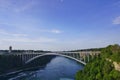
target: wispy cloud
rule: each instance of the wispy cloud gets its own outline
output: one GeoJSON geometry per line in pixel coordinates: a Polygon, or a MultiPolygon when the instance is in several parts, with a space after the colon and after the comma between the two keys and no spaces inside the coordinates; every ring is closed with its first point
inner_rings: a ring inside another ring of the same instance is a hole
{"type": "Polygon", "coordinates": [[[0,36],[3,38],[0,39],[0,43],[8,43],[6,42],[11,43],[23,43],[21,42],[28,43],[43,43],[54,42],[57,40],[53,38],[42,37],[34,38],[30,38],[29,35],[25,34],[17,33],[12,33],[8,32],[5,30],[0,29],[0,36]]]}
{"type": "Polygon", "coordinates": [[[43,32],[47,33],[45,32],[50,33],[58,34],[62,33],[62,31],[57,29],[53,29],[47,30],[49,29],[42,29],[44,30],[40,30],[38,31],[43,32]]]}
{"type": "Polygon", "coordinates": [[[112,5],[120,7],[120,1],[117,2],[112,5]]]}
{"type": "Polygon", "coordinates": [[[17,12],[22,12],[31,8],[35,5],[36,5],[36,3],[32,1],[20,7],[14,9],[16,13],[17,12]]]}
{"type": "Polygon", "coordinates": [[[120,24],[120,16],[116,17],[113,21],[113,24],[120,24]]]}
{"type": "Polygon", "coordinates": [[[2,35],[12,37],[22,37],[29,36],[27,34],[15,33],[11,33],[4,30],[0,29],[0,35],[2,35]]]}
{"type": "Polygon", "coordinates": [[[22,42],[27,43],[42,43],[55,42],[56,40],[57,39],[47,38],[40,37],[42,38],[33,38],[35,39],[27,38],[9,38],[1,39],[2,42],[15,42],[24,43],[22,42]]]}
{"type": "Polygon", "coordinates": [[[22,1],[21,2],[16,0],[0,0],[0,9],[3,10],[7,10],[17,12],[21,12],[27,10],[31,8],[38,3],[32,0],[28,0],[22,1]]]}
{"type": "Polygon", "coordinates": [[[55,29],[51,30],[50,32],[58,34],[63,32],[62,31],[55,29]]]}

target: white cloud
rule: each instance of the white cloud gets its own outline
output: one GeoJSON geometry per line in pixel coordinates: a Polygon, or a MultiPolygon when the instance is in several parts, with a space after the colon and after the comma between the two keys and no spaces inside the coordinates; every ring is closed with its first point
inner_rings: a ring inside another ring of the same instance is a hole
{"type": "Polygon", "coordinates": [[[120,24],[120,16],[116,17],[113,21],[113,24],[120,24]]]}
{"type": "Polygon", "coordinates": [[[61,31],[56,29],[51,30],[52,33],[56,33],[57,34],[61,33],[61,31]]]}
{"type": "Polygon", "coordinates": [[[39,30],[39,32],[43,32],[47,33],[45,32],[50,33],[58,34],[62,33],[62,31],[57,29],[50,29],[52,30],[42,29],[44,30],[39,30]]]}

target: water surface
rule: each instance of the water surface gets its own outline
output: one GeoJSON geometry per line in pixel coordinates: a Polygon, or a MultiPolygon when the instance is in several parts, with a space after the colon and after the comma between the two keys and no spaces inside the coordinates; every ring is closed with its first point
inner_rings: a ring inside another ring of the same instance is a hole
{"type": "Polygon", "coordinates": [[[42,68],[40,68],[36,70],[32,69],[34,70],[25,71],[18,74],[14,75],[14,77],[7,79],[10,80],[75,80],[75,75],[77,71],[83,69],[84,66],[81,64],[75,61],[64,57],[57,56],[53,58],[47,65],[42,68]]]}

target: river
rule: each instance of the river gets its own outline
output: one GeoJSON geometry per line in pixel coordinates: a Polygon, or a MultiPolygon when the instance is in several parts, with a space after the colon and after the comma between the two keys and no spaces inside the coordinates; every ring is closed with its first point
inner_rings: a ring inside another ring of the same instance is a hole
{"type": "Polygon", "coordinates": [[[48,63],[43,67],[38,67],[40,68],[25,71],[15,74],[13,74],[15,75],[6,79],[8,80],[75,80],[75,75],[78,70],[82,70],[84,66],[81,64],[75,61],[64,57],[57,56],[55,57],[48,63]]]}

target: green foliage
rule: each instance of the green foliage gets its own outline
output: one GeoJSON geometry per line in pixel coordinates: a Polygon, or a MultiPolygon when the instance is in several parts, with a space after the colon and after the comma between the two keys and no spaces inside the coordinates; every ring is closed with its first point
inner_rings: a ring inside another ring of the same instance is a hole
{"type": "Polygon", "coordinates": [[[101,55],[98,57],[96,57],[85,66],[84,70],[80,71],[77,72],[76,76],[76,80],[120,80],[120,72],[115,70],[114,67],[114,65],[112,63],[113,61],[120,62],[120,46],[118,45],[111,45],[103,49],[101,55]],[[111,61],[106,60],[106,59],[110,59],[111,61]]]}
{"type": "Polygon", "coordinates": [[[120,62],[120,46],[116,44],[115,45],[111,45],[103,49],[101,55],[103,56],[101,57],[112,59],[112,61],[120,62]]]}

